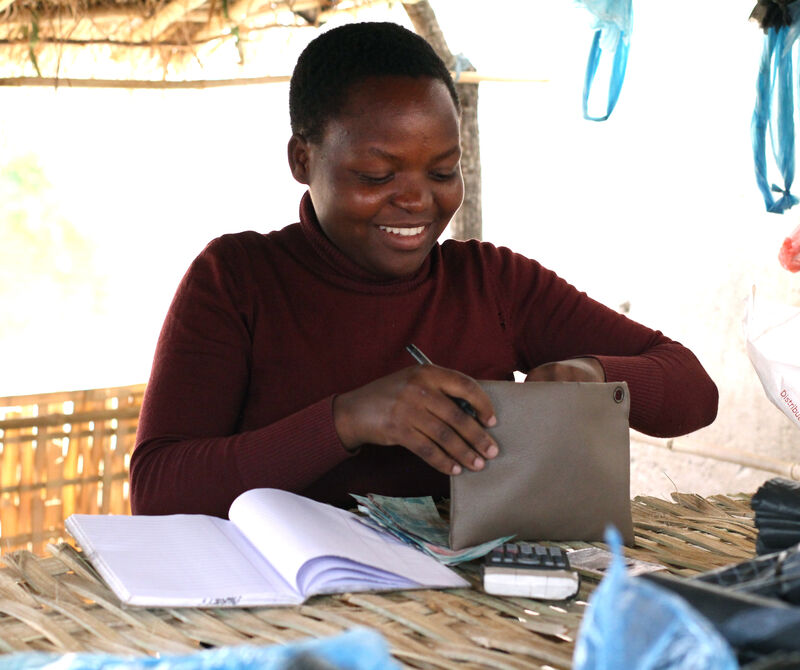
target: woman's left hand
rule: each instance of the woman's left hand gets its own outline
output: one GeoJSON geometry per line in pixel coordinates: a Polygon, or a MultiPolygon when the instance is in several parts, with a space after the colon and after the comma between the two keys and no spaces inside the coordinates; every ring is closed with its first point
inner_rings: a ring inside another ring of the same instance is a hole
{"type": "Polygon", "coordinates": [[[530,370],[526,377],[525,382],[538,381],[573,381],[596,382],[606,382],[605,373],[599,361],[591,357],[585,357],[547,363],[530,370]]]}

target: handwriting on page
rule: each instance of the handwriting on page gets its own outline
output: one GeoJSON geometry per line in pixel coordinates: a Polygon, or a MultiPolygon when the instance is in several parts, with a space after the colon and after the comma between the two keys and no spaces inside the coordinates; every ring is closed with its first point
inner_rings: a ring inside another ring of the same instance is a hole
{"type": "Polygon", "coordinates": [[[201,606],[222,607],[235,607],[242,600],[242,596],[230,596],[226,597],[203,598],[201,606]]]}

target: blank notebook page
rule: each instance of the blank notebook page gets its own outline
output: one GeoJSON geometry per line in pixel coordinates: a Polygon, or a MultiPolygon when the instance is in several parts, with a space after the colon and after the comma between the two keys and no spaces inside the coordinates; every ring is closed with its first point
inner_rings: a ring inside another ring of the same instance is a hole
{"type": "Polygon", "coordinates": [[[299,596],[258,553],[231,522],[204,515],[132,516],[74,515],[66,526],[88,554],[98,554],[102,562],[95,565],[113,588],[112,581],[123,585],[129,596],[118,594],[124,601],[146,605],[168,599],[174,603],[185,599],[187,604],[198,604],[198,597],[206,604],[233,605],[256,599],[268,602],[285,603],[300,602],[299,596]]]}

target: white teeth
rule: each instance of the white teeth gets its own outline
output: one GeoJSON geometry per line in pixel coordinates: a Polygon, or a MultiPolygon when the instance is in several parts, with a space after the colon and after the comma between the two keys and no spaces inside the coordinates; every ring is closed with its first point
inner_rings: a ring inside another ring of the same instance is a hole
{"type": "Polygon", "coordinates": [[[410,228],[399,228],[383,226],[379,226],[380,230],[393,234],[403,236],[412,236],[420,234],[424,231],[425,227],[423,226],[416,227],[410,228]]]}

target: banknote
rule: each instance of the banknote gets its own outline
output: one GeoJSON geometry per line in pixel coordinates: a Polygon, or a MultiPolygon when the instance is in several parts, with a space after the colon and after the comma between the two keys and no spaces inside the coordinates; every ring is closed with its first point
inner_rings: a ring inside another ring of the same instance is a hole
{"type": "Polygon", "coordinates": [[[504,536],[478,545],[457,550],[449,549],[449,524],[440,516],[432,497],[393,497],[370,494],[366,496],[351,494],[358,504],[359,511],[368,517],[370,521],[400,540],[417,548],[447,565],[452,565],[473,560],[480,557],[514,536],[504,536]]]}
{"type": "Polygon", "coordinates": [[[369,509],[373,509],[389,522],[395,525],[404,532],[434,544],[447,545],[449,541],[449,524],[441,518],[432,497],[390,497],[373,494],[369,494],[366,501],[357,499],[362,504],[369,509]]]}

